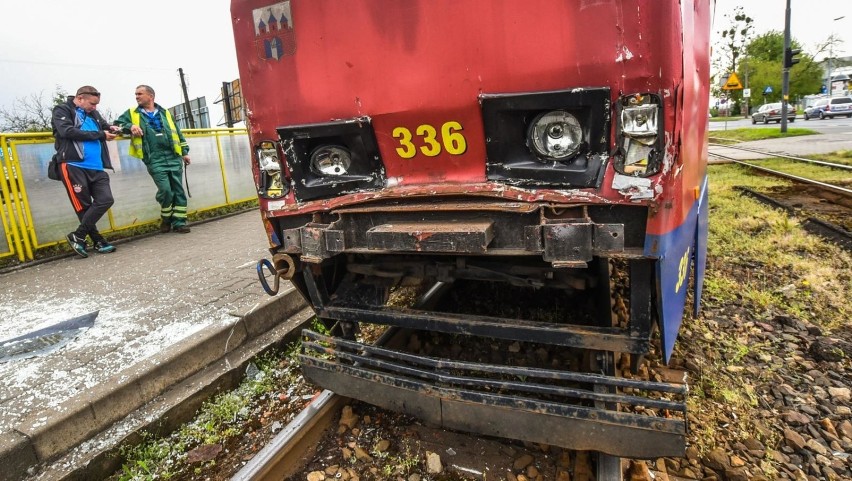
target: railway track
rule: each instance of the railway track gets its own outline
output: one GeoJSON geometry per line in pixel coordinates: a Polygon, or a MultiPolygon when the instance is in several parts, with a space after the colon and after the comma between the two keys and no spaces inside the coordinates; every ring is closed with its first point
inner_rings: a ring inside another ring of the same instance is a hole
{"type": "MultiPolygon", "coordinates": [[[[339,451],[343,435],[341,431],[343,422],[335,423],[341,416],[343,406],[353,403],[361,410],[371,410],[374,418],[398,419],[390,425],[407,423],[399,415],[342,397],[329,391],[324,391],[313,399],[309,405],[238,472],[231,479],[240,480],[283,479],[309,479],[310,469],[307,465],[335,464],[327,460],[339,451]]],[[[412,419],[405,432],[416,430],[419,438],[436,438],[431,447],[434,451],[442,454],[447,468],[459,477],[444,477],[440,479],[491,479],[490,475],[482,475],[487,471],[499,472],[510,471],[523,456],[518,452],[526,449],[526,444],[510,439],[483,439],[479,436],[425,427],[422,422],[412,419]],[[455,455],[460,446],[473,446],[478,444],[484,446],[476,449],[491,454],[486,461],[474,453],[455,455]]],[[[572,451],[551,448],[562,454],[563,466],[557,466],[555,455],[548,456],[532,450],[528,457],[539,455],[550,460],[540,463],[552,471],[543,479],[556,479],[559,469],[590,473],[589,479],[610,480],[621,479],[622,460],[611,456],[582,451],[572,451]]],[[[397,348],[411,343],[412,335],[428,343],[428,333],[393,327],[386,330],[373,344],[377,347],[397,348]]],[[[432,306],[450,292],[450,286],[438,283],[416,302],[415,308],[432,306]]],[[[664,400],[642,399],[649,410],[668,410],[673,408],[664,400]]],[[[643,387],[644,381],[624,378],[623,383],[638,392],[643,387]]],[[[370,441],[364,441],[364,435],[356,435],[354,439],[367,445],[365,449],[369,452],[370,441]]],[[[373,425],[363,430],[378,431],[389,429],[383,426],[373,425]]],[[[604,393],[589,393],[597,399],[610,396],[604,393]]],[[[685,385],[678,384],[681,396],[685,393],[685,385]]],[[[386,434],[385,439],[395,440],[395,434],[386,434]]],[[[346,466],[345,457],[336,465],[346,466]]],[[[362,362],[370,361],[368,355],[362,362]]],[[[323,479],[319,473],[315,479],[323,479]]]]}
{"type": "MultiPolygon", "coordinates": [[[[722,153],[710,151],[711,156],[744,166],[767,175],[785,179],[804,186],[807,195],[816,196],[817,203],[826,202],[846,211],[852,211],[852,189],[842,186],[773,169],[726,155],[722,153]]],[[[852,250],[852,232],[845,226],[814,216],[807,215],[803,221],[803,227],[809,232],[834,242],[849,250],[852,250]]],[[[852,171],[852,165],[841,164],[810,159],[783,154],[766,152],[748,148],[710,143],[711,147],[718,147],[759,154],[768,158],[777,158],[819,166],[842,171],[852,171]]],[[[745,187],[739,187],[738,190],[742,193],[774,207],[782,209],[794,215],[801,215],[801,208],[767,194],[745,187]]],[[[837,216],[849,219],[849,214],[837,216]]]]}

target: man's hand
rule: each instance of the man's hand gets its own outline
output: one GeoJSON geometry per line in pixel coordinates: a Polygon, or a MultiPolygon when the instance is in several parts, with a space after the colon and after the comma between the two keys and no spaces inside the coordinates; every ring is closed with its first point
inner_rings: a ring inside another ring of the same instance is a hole
{"type": "Polygon", "coordinates": [[[143,137],[143,133],[142,128],[136,125],[132,125],[130,129],[131,135],[137,137],[143,137]]]}
{"type": "Polygon", "coordinates": [[[191,163],[190,156],[188,155],[184,155],[182,158],[185,165],[189,165],[191,163]]]}
{"type": "Polygon", "coordinates": [[[108,131],[104,131],[105,135],[105,140],[110,141],[115,140],[117,136],[117,134],[113,132],[108,131]]]}

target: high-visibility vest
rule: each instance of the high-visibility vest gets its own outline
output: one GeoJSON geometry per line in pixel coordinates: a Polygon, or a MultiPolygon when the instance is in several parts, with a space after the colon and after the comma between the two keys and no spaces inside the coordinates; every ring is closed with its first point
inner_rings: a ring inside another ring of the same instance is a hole
{"type": "MultiPolygon", "coordinates": [[[[179,137],[177,133],[177,129],[174,123],[171,115],[169,111],[160,109],[165,113],[166,119],[171,132],[174,150],[178,156],[182,156],[182,145],[179,137]]],[[[144,157],[142,136],[135,136],[131,138],[129,149],[129,154],[134,157],[141,159],[144,157]]],[[[132,124],[136,126],[140,126],[140,115],[136,107],[129,109],[132,124]]]]}

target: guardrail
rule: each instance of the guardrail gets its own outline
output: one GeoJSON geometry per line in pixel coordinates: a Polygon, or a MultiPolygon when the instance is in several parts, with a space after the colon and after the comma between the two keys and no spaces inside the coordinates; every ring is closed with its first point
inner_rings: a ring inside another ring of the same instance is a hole
{"type": "MultiPolygon", "coordinates": [[[[61,183],[47,178],[47,166],[54,152],[54,139],[51,133],[0,133],[0,163],[3,175],[0,179],[0,218],[3,234],[0,238],[0,258],[15,256],[21,261],[32,260],[37,250],[64,242],[66,234],[76,228],[78,221],[61,183]]],[[[187,178],[192,196],[189,200],[189,213],[201,212],[255,199],[256,193],[251,167],[248,157],[250,150],[247,132],[245,128],[215,129],[188,129],[183,132],[189,144],[192,161],[187,170],[187,178]]],[[[129,137],[107,142],[115,172],[109,172],[115,204],[98,224],[99,231],[107,233],[158,222],[160,208],[154,199],[156,188],[141,160],[130,156],[128,150],[129,137]]]]}

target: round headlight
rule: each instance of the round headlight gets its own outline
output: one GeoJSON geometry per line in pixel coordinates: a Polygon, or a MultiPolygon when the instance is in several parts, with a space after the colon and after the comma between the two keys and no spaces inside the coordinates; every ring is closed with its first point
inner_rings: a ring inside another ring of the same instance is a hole
{"type": "Polygon", "coordinates": [[[338,146],[320,146],[312,152],[310,162],[311,168],[314,173],[320,175],[330,175],[335,176],[347,174],[351,164],[351,154],[346,148],[338,146]]]}
{"type": "Polygon", "coordinates": [[[579,122],[575,116],[563,110],[556,110],[539,114],[531,123],[528,134],[528,140],[532,148],[537,155],[546,159],[559,160],[569,158],[578,152],[582,143],[582,129],[579,122]]]}

